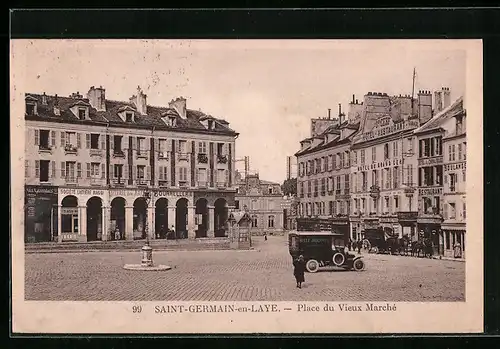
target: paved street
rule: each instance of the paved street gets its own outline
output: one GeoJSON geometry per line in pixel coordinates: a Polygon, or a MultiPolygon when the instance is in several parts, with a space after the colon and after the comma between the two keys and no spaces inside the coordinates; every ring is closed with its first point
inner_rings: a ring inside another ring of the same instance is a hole
{"type": "Polygon", "coordinates": [[[130,271],[122,269],[123,264],[140,263],[140,252],[105,252],[26,254],[25,293],[26,300],[54,300],[129,301],[136,300],[151,301],[155,300],[194,301],[254,301],[258,300],[281,301],[426,301],[465,301],[465,263],[409,257],[381,255],[366,255],[367,268],[364,272],[328,271],[311,274],[306,272],[306,282],[302,289],[296,289],[285,237],[271,237],[266,242],[261,239],[256,241],[256,251],[203,251],[199,252],[161,251],[154,253],[155,263],[169,265],[173,270],[161,272],[130,271]]]}

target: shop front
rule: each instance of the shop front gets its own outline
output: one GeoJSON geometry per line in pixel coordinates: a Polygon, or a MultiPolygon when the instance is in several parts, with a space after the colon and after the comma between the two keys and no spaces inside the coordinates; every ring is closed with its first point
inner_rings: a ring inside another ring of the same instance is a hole
{"type": "Polygon", "coordinates": [[[433,255],[443,255],[444,251],[444,244],[443,233],[441,229],[441,225],[443,220],[441,215],[422,215],[417,218],[417,228],[420,235],[425,239],[431,239],[433,247],[433,255]]]}
{"type": "Polygon", "coordinates": [[[397,218],[398,222],[401,227],[401,236],[406,236],[412,241],[417,241],[418,239],[417,226],[417,222],[418,212],[414,211],[401,211],[397,213],[397,218]]]}
{"type": "Polygon", "coordinates": [[[35,186],[25,185],[25,242],[48,242],[57,239],[57,224],[58,208],[57,210],[58,191],[57,187],[41,186],[35,186]]]}
{"type": "Polygon", "coordinates": [[[350,237],[349,230],[350,225],[349,218],[348,216],[337,216],[332,218],[332,231],[338,234],[340,234],[344,235],[345,240],[348,241],[350,237]]]}
{"type": "Polygon", "coordinates": [[[443,244],[444,253],[442,254],[446,257],[457,258],[465,258],[465,250],[466,228],[464,223],[442,223],[442,231],[444,243],[443,244]]]}

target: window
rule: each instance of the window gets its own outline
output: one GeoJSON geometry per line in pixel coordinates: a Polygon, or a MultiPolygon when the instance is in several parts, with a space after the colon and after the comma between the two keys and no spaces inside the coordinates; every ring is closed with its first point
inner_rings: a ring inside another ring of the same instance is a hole
{"type": "Polygon", "coordinates": [[[208,120],[208,129],[211,130],[214,128],[214,121],[212,120],[208,120]]]}
{"type": "Polygon", "coordinates": [[[458,174],[452,173],[449,175],[450,183],[450,190],[451,192],[455,192],[456,191],[457,175],[458,174]]]}
{"type": "Polygon", "coordinates": [[[406,185],[408,186],[412,186],[413,184],[413,171],[412,164],[409,164],[407,167],[407,172],[406,177],[407,181],[406,185]]]}
{"type": "Polygon", "coordinates": [[[350,181],[349,174],[346,174],[344,180],[345,185],[344,190],[345,190],[345,194],[348,194],[350,190],[350,181]]]}
{"type": "Polygon", "coordinates": [[[328,162],[327,166],[329,172],[330,171],[334,168],[332,168],[333,161],[333,157],[334,156],[330,155],[328,157],[328,162]]]}
{"type": "Polygon", "coordinates": [[[178,152],[182,154],[188,153],[187,152],[187,141],[183,140],[180,140],[179,143],[179,148],[178,152]]]}
{"type": "Polygon", "coordinates": [[[274,216],[272,215],[268,217],[268,228],[274,228],[274,216]]]}
{"type": "Polygon", "coordinates": [[[435,182],[434,184],[438,185],[442,185],[443,173],[443,167],[441,166],[436,166],[436,175],[435,182]]]}
{"type": "Polygon", "coordinates": [[[461,172],[463,173],[463,182],[466,182],[466,171],[461,172]]]}
{"type": "Polygon", "coordinates": [[[270,187],[268,189],[268,194],[273,194],[273,189],[274,188],[270,187]]]}
{"type": "Polygon", "coordinates": [[[386,143],[384,146],[384,161],[389,159],[390,157],[389,148],[389,144],[386,143]]]}
{"type": "Polygon", "coordinates": [[[378,181],[377,174],[377,170],[373,170],[372,173],[372,185],[375,186],[379,183],[377,183],[378,181]]]}
{"type": "MultiPolygon", "coordinates": [[[[198,153],[203,154],[207,154],[206,147],[206,142],[199,142],[198,145],[198,153]]],[[[301,165],[303,166],[302,162],[301,165]]]]}
{"type": "Polygon", "coordinates": [[[396,140],[393,144],[393,157],[396,158],[399,156],[398,142],[396,140]]]}
{"type": "Polygon", "coordinates": [[[449,218],[452,219],[456,219],[456,207],[454,202],[450,202],[449,205],[450,209],[450,213],[449,218]]]}
{"type": "Polygon", "coordinates": [[[145,150],[145,138],[141,137],[137,137],[137,155],[141,155],[141,152],[145,150]]]}
{"type": "Polygon", "coordinates": [[[325,171],[325,164],[324,157],[321,157],[320,162],[320,171],[323,172],[325,171]]]}
{"type": "Polygon", "coordinates": [[[252,215],[251,219],[252,221],[252,228],[254,228],[258,227],[258,219],[256,215],[252,215]]]}
{"type": "Polygon", "coordinates": [[[123,176],[123,165],[121,164],[115,164],[114,167],[114,178],[121,179],[123,176]]]}
{"type": "Polygon", "coordinates": [[[339,153],[338,156],[339,157],[338,160],[338,168],[342,168],[344,165],[343,153],[339,153]]]}
{"type": "Polygon", "coordinates": [[[362,173],[362,191],[365,192],[367,191],[367,176],[366,172],[362,172],[361,175],[362,173]]]}
{"type": "Polygon", "coordinates": [[[42,149],[50,149],[49,138],[49,134],[50,134],[48,130],[39,130],[39,148],[42,149]]]}
{"type": "Polygon", "coordinates": [[[376,161],[376,147],[374,147],[376,146],[372,147],[372,163],[375,163],[376,161]]]}
{"type": "Polygon", "coordinates": [[[394,207],[397,211],[399,208],[399,198],[400,197],[396,196],[394,198],[394,207]]]}
{"type": "Polygon", "coordinates": [[[462,144],[459,144],[457,145],[458,149],[458,161],[461,161],[462,159],[462,144]]]}
{"type": "Polygon", "coordinates": [[[38,159],[35,163],[35,170],[36,174],[38,174],[40,181],[41,182],[48,182],[49,180],[49,173],[50,161],[48,160],[42,160],[38,161],[38,159]]]}
{"type": "Polygon", "coordinates": [[[455,161],[455,146],[454,144],[449,146],[449,161],[455,161]]]}
{"type": "Polygon", "coordinates": [[[31,116],[35,115],[35,109],[36,111],[35,104],[31,103],[26,103],[26,113],[27,115],[31,115],[31,116]]]}
{"type": "Polygon", "coordinates": [[[408,153],[410,153],[410,155],[413,151],[413,139],[411,138],[407,138],[407,146],[408,150],[407,148],[408,153]]]}
{"type": "Polygon", "coordinates": [[[165,139],[159,139],[158,142],[158,149],[160,157],[163,157],[167,154],[163,154],[166,152],[167,146],[167,140],[165,139]]]}
{"type": "Polygon", "coordinates": [[[336,190],[339,192],[341,189],[341,176],[336,176],[336,190]]]}
{"type": "Polygon", "coordinates": [[[90,163],[88,167],[87,176],[87,177],[91,177],[96,178],[100,176],[100,163],[90,163]]]}
{"type": "Polygon", "coordinates": [[[429,138],[422,141],[423,143],[423,156],[425,157],[429,157],[431,153],[430,152],[430,144],[431,138],[430,140],[429,138]]]}
{"type": "Polygon", "coordinates": [[[219,156],[223,155],[224,149],[224,143],[217,143],[217,155],[219,156]]]}
{"type": "MultiPolygon", "coordinates": [[[[67,179],[74,180],[75,178],[75,162],[71,162],[67,161],[68,162],[63,162],[62,165],[61,169],[64,168],[64,172],[62,169],[61,172],[61,177],[65,177],[67,179]]],[[[78,174],[77,172],[77,175],[79,178],[78,174]]]]}
{"type": "Polygon", "coordinates": [[[389,212],[389,197],[385,197],[384,200],[384,212],[389,212]]]}
{"type": "Polygon", "coordinates": [[[336,154],[334,155],[332,155],[332,169],[336,169],[337,167],[337,158],[336,154]]]}
{"type": "MultiPolygon", "coordinates": [[[[187,174],[188,170],[187,167],[180,167],[179,170],[179,182],[187,182],[187,174]]],[[[221,171],[220,169],[219,172],[221,171]]]]}
{"type": "Polygon", "coordinates": [[[113,150],[114,154],[123,154],[122,145],[122,136],[118,136],[117,135],[113,136],[113,150]]]}
{"type": "Polygon", "coordinates": [[[199,169],[198,170],[198,182],[201,183],[206,183],[207,179],[207,173],[206,169],[201,168],[199,169]]]}
{"type": "Polygon", "coordinates": [[[441,137],[437,137],[436,140],[436,155],[442,155],[442,139],[441,137]]]}
{"type": "Polygon", "coordinates": [[[90,136],[88,140],[90,144],[87,144],[87,147],[91,149],[99,149],[99,134],[90,134],[90,136]]]}
{"type": "Polygon", "coordinates": [[[138,180],[142,180],[145,179],[145,166],[143,165],[137,165],[137,178],[138,180]]]}
{"type": "Polygon", "coordinates": [[[84,120],[86,118],[86,114],[87,112],[86,108],[79,108],[78,111],[78,116],[80,120],[84,120]]]}
{"type": "Polygon", "coordinates": [[[466,158],[466,144],[464,141],[463,146],[463,159],[465,162],[466,158]]]}
{"type": "Polygon", "coordinates": [[[339,201],[339,213],[341,214],[345,214],[345,206],[344,201],[339,201]]]}
{"type": "Polygon", "coordinates": [[[394,189],[398,189],[399,187],[399,169],[398,167],[394,167],[393,172],[393,179],[394,183],[393,187],[394,189]]]}
{"type": "Polygon", "coordinates": [[[344,167],[349,167],[350,165],[350,155],[349,151],[345,151],[344,154],[344,167]]]}
{"type": "Polygon", "coordinates": [[[464,201],[463,206],[463,218],[465,221],[466,217],[466,204],[464,201]]]}
{"type": "Polygon", "coordinates": [[[321,194],[323,197],[326,193],[326,180],[327,179],[323,178],[321,180],[321,194]]]}
{"type": "Polygon", "coordinates": [[[361,157],[360,161],[362,167],[363,166],[365,165],[365,150],[363,150],[365,149],[361,150],[361,157]]]}
{"type": "Polygon", "coordinates": [[[314,196],[318,196],[318,181],[316,178],[314,181],[314,196]]]}
{"type": "Polygon", "coordinates": [[[126,122],[133,122],[134,120],[134,114],[130,112],[126,112],[128,113],[125,113],[125,116],[126,122]]]}
{"type": "Polygon", "coordinates": [[[168,167],[166,166],[159,166],[159,181],[167,181],[168,179],[168,167]]]}
{"type": "Polygon", "coordinates": [[[29,160],[25,160],[25,177],[28,178],[29,176],[29,160]]]}

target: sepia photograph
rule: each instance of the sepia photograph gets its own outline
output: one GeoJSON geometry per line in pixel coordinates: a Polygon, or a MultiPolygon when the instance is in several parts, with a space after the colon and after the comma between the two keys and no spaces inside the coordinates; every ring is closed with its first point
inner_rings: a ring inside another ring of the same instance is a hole
{"type": "MultiPolygon", "coordinates": [[[[470,147],[482,147],[481,138],[470,137],[481,128],[480,89],[471,97],[471,54],[465,42],[434,40],[12,40],[11,45],[12,104],[11,124],[17,133],[12,150],[19,158],[13,175],[20,188],[11,197],[19,206],[12,230],[12,251],[19,277],[13,290],[24,304],[60,304],[131,304],[128,317],[142,314],[176,316],[218,313],[222,316],[274,313],[282,318],[315,314],[324,322],[327,313],[380,316],[387,322],[402,306],[433,303],[437,306],[466,306],[474,297],[482,301],[482,275],[472,295],[470,262],[482,264],[482,229],[471,225],[482,221],[482,193],[470,189],[482,187],[482,179],[467,173],[467,168],[478,166],[470,147]]],[[[111,322],[116,314],[106,313],[111,322]]]]}

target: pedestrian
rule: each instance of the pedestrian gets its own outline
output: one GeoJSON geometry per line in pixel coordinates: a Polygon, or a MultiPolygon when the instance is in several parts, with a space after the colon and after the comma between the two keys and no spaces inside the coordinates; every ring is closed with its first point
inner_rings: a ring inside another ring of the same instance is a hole
{"type": "Polygon", "coordinates": [[[352,245],[353,242],[351,238],[349,238],[348,245],[348,251],[351,251],[352,245]]]}
{"type": "Polygon", "coordinates": [[[267,232],[264,232],[264,240],[267,241],[267,232]]]}
{"type": "Polygon", "coordinates": [[[115,232],[115,240],[120,240],[121,236],[120,237],[120,232],[118,227],[116,227],[115,232]]]}
{"type": "Polygon", "coordinates": [[[304,258],[301,254],[293,263],[294,267],[294,274],[296,281],[296,286],[297,288],[301,288],[302,283],[305,282],[305,263],[304,258]]]}
{"type": "Polygon", "coordinates": [[[361,241],[363,240],[358,240],[357,244],[358,254],[361,254],[361,250],[363,242],[361,241]]]}

